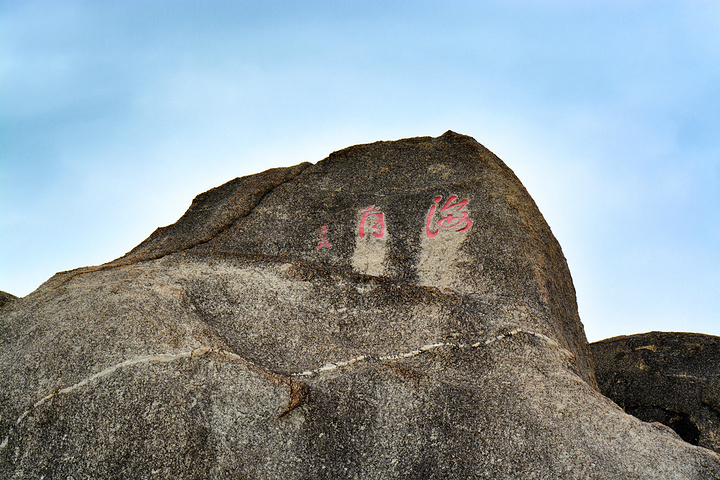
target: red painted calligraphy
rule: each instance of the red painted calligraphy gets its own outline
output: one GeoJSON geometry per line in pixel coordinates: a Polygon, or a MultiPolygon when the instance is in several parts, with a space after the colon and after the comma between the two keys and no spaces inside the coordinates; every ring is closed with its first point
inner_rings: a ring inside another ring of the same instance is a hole
{"type": "Polygon", "coordinates": [[[370,207],[363,209],[358,212],[362,214],[359,225],[359,230],[358,234],[360,238],[365,238],[366,230],[366,224],[371,223],[369,230],[375,238],[382,238],[385,233],[385,229],[384,214],[375,205],[371,205],[370,207]]]}
{"type": "Polygon", "coordinates": [[[434,238],[440,229],[453,230],[457,232],[461,232],[469,230],[472,226],[472,222],[468,217],[468,212],[466,209],[468,203],[468,199],[457,201],[458,197],[452,194],[445,203],[439,210],[439,219],[435,221],[435,227],[433,230],[433,222],[437,212],[437,208],[442,200],[442,196],[436,196],[434,202],[429,211],[426,222],[426,232],[428,238],[434,238]]]}
{"type": "Polygon", "coordinates": [[[318,237],[318,244],[317,249],[319,250],[323,248],[323,247],[327,247],[329,248],[332,246],[329,241],[329,234],[328,236],[329,231],[327,226],[325,225],[326,226],[322,226],[321,232],[318,237]]]}

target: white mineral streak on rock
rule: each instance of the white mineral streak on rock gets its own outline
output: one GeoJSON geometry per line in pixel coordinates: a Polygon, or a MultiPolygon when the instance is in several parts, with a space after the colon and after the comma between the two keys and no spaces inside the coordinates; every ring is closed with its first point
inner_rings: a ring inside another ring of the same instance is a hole
{"type": "MultiPolygon", "coordinates": [[[[405,352],[377,357],[362,355],[346,360],[327,363],[321,367],[290,374],[294,377],[309,377],[346,367],[375,358],[379,361],[397,360],[414,357],[430,351],[445,347],[458,348],[478,348],[521,333],[533,336],[558,349],[559,352],[569,358],[573,357],[572,353],[562,347],[553,339],[540,333],[523,330],[517,328],[504,334],[471,344],[441,342],[424,345],[419,348],[405,352]]],[[[15,426],[19,425],[32,411],[57,395],[69,393],[94,381],[112,374],[123,368],[143,363],[168,362],[184,358],[202,357],[210,353],[216,353],[230,359],[245,361],[240,355],[225,350],[204,347],[178,353],[165,353],[130,359],[107,368],[72,385],[49,394],[34,403],[32,407],[22,413],[15,422],[15,426]]],[[[0,450],[7,447],[9,435],[0,443],[0,450]]]]}
{"type": "MultiPolygon", "coordinates": [[[[364,355],[342,361],[330,362],[318,368],[290,374],[294,377],[308,377],[350,366],[356,363],[374,359],[381,361],[398,360],[417,356],[430,351],[445,347],[458,348],[475,348],[489,345],[497,341],[522,333],[533,336],[556,348],[564,355],[569,358],[573,357],[572,353],[562,347],[553,339],[540,333],[513,328],[510,332],[471,344],[464,344],[440,342],[424,345],[411,351],[376,357],[364,355]]],[[[34,403],[32,407],[21,414],[15,422],[16,427],[35,409],[59,394],[66,394],[111,374],[123,368],[139,364],[150,363],[165,363],[184,358],[202,357],[210,353],[215,353],[231,359],[245,361],[241,356],[225,350],[202,347],[188,351],[170,354],[159,354],[130,359],[109,367],[70,386],[47,395],[34,403]]],[[[7,447],[9,440],[9,433],[0,444],[0,450],[7,447]]]]}
{"type": "MultiPolygon", "coordinates": [[[[130,366],[144,363],[169,362],[183,358],[202,357],[213,349],[203,347],[188,351],[171,354],[159,354],[130,359],[109,367],[68,387],[56,391],[42,398],[33,404],[33,406],[22,413],[15,422],[15,426],[19,426],[22,421],[35,409],[42,405],[49,400],[60,394],[66,394],[91,383],[96,380],[109,375],[120,369],[130,366]]],[[[0,445],[0,450],[6,448],[9,438],[8,434],[0,445]]]]}
{"type": "Polygon", "coordinates": [[[401,353],[376,357],[364,355],[348,360],[328,363],[321,367],[297,373],[290,374],[290,376],[297,377],[304,377],[314,376],[318,374],[339,369],[353,364],[358,362],[375,359],[379,361],[399,360],[406,358],[411,358],[424,353],[430,351],[445,347],[458,348],[476,348],[489,345],[497,341],[523,333],[537,338],[556,348],[560,353],[568,358],[574,358],[573,354],[561,346],[554,340],[544,334],[520,329],[514,329],[506,333],[493,337],[487,340],[477,342],[472,344],[450,343],[443,342],[424,345],[417,349],[401,353]]]}

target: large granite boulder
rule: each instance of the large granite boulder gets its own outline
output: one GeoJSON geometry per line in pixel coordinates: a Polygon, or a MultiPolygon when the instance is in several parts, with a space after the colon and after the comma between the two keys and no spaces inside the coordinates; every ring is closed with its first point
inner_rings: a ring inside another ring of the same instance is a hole
{"type": "Polygon", "coordinates": [[[472,138],[449,132],[438,138],[417,138],[349,147],[319,162],[239,178],[198,196],[179,222],[159,230],[122,258],[105,265],[59,273],[31,294],[0,309],[0,476],[7,478],[269,478],[297,479],[628,478],[699,479],[720,478],[720,461],[714,452],[682,441],[671,429],[637,420],[599,392],[563,252],[531,198],[509,168],[472,138]]]}
{"type": "Polygon", "coordinates": [[[647,422],[659,422],[672,428],[687,442],[720,452],[720,337],[693,333],[665,332],[651,332],[643,334],[617,337],[589,344],[595,360],[597,378],[602,392],[631,414],[647,422]]]}

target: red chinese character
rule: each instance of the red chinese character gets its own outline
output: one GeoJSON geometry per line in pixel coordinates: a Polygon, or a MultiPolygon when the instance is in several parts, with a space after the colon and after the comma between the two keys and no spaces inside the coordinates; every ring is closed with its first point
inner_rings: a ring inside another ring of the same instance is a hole
{"type": "MultiPolygon", "coordinates": [[[[446,214],[436,221],[436,227],[443,229],[452,229],[462,226],[454,231],[458,232],[466,231],[471,228],[472,222],[468,217],[468,213],[465,209],[468,203],[467,199],[454,203],[459,198],[455,195],[451,195],[439,211],[446,214]]],[[[434,238],[437,234],[439,230],[437,228],[433,231],[432,227],[433,219],[436,213],[436,210],[442,200],[442,196],[438,196],[434,199],[434,203],[430,208],[426,222],[426,231],[428,238],[434,238]]]]}
{"type": "Polygon", "coordinates": [[[328,232],[328,228],[325,224],[322,228],[321,232],[318,237],[318,245],[317,249],[319,250],[323,248],[324,247],[331,247],[329,240],[328,232]]]}
{"type": "Polygon", "coordinates": [[[372,217],[374,217],[372,221],[374,222],[369,229],[374,237],[381,238],[385,235],[385,228],[384,215],[378,208],[373,205],[358,212],[364,214],[362,215],[359,226],[359,238],[365,238],[365,226],[367,221],[372,217]]]}

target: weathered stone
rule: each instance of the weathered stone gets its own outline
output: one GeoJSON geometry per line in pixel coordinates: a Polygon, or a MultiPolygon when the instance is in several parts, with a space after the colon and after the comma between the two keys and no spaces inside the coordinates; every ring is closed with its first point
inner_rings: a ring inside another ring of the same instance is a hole
{"type": "Polygon", "coordinates": [[[659,422],[672,428],[687,442],[708,448],[720,453],[720,337],[694,333],[660,332],[617,337],[590,344],[595,361],[598,380],[602,392],[631,414],[647,422],[659,422]]]}
{"type": "Polygon", "coordinates": [[[108,264],[59,273],[30,295],[6,305],[0,316],[0,456],[2,476],[9,478],[124,477],[147,478],[606,478],[714,478],[720,475],[720,462],[714,452],[685,443],[672,431],[639,421],[600,394],[575,300],[574,289],[562,251],[534,203],[512,172],[493,154],[469,137],[449,132],[444,135],[349,147],[314,165],[306,164],[237,179],[199,196],[177,224],[158,230],[129,254],[108,264]]]}
{"type": "Polygon", "coordinates": [[[18,298],[18,297],[15,296],[9,293],[2,291],[0,291],[0,307],[18,298]]]}

